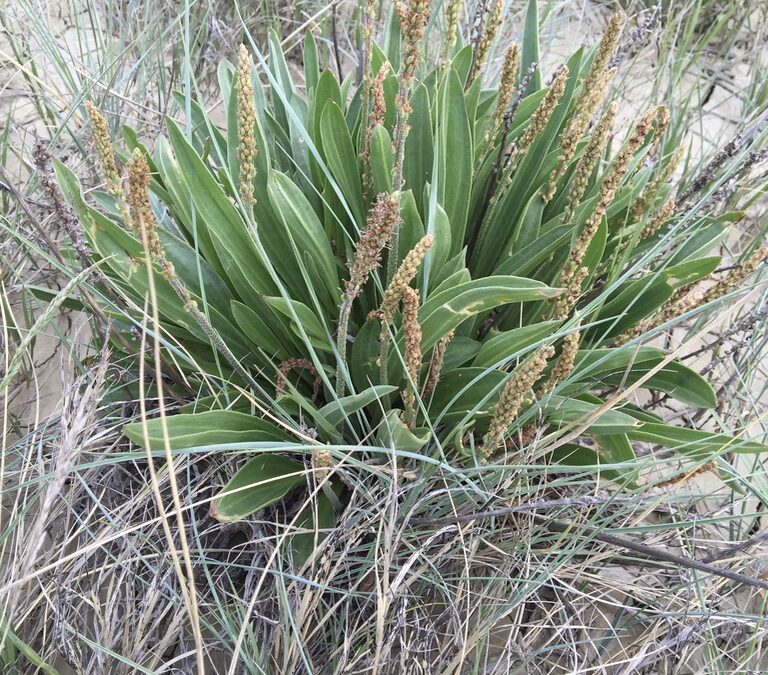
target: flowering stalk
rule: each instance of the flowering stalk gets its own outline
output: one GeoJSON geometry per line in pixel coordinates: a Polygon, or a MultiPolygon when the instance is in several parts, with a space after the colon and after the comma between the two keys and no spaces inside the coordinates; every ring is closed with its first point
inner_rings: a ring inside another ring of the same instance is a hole
{"type": "Polygon", "coordinates": [[[596,165],[603,153],[611,132],[617,111],[617,103],[612,101],[598,122],[593,131],[582,155],[577,164],[569,191],[568,202],[563,218],[564,223],[571,221],[579,204],[580,204],[596,165]]]}
{"type": "Polygon", "coordinates": [[[429,368],[421,394],[422,398],[428,396],[435,388],[439,380],[447,347],[455,335],[455,331],[452,330],[437,342],[433,350],[429,368]]]}
{"type": "Polygon", "coordinates": [[[540,348],[512,374],[503,388],[488,430],[483,439],[480,451],[485,459],[489,458],[496,449],[503,445],[508,429],[517,418],[519,411],[532,387],[540,377],[546,367],[548,361],[552,356],[555,349],[551,346],[545,346],[540,348]]]}
{"type": "Polygon", "coordinates": [[[93,127],[93,134],[95,146],[105,180],[108,193],[116,200],[125,224],[130,227],[131,216],[121,184],[119,171],[118,171],[113,148],[106,119],[90,99],[86,104],[86,108],[93,127]]]}
{"type": "Polygon", "coordinates": [[[542,195],[543,202],[548,203],[556,193],[558,180],[564,175],[577,151],[578,145],[589,125],[595,110],[604,97],[609,85],[616,73],[616,68],[606,72],[602,79],[598,81],[596,90],[582,96],[579,107],[572,116],[567,127],[561,136],[561,151],[556,168],[552,170],[546,187],[542,195]]]}
{"type": "Polygon", "coordinates": [[[416,275],[420,265],[433,243],[433,235],[425,235],[406,256],[386,289],[379,309],[375,314],[381,322],[380,349],[380,381],[385,384],[388,378],[387,373],[388,352],[390,337],[388,326],[392,321],[398,306],[411,282],[416,275]]]}
{"type": "Polygon", "coordinates": [[[481,32],[478,37],[476,46],[473,52],[473,56],[469,75],[467,79],[467,87],[472,85],[483,67],[486,58],[495,38],[496,34],[502,23],[503,0],[494,0],[487,14],[484,24],[481,24],[481,32]]]}
{"type": "Polygon", "coordinates": [[[616,67],[607,69],[610,61],[616,51],[626,16],[622,10],[612,16],[598,46],[589,71],[582,85],[580,99],[561,138],[561,155],[558,160],[558,165],[551,173],[547,187],[542,196],[545,203],[550,201],[555,194],[557,182],[565,172],[571,160],[575,155],[578,144],[617,71],[616,67]]]}
{"type": "MultiPolygon", "coordinates": [[[[584,275],[581,271],[583,259],[603,217],[614,198],[620,184],[627,171],[633,157],[644,141],[656,112],[655,109],[646,113],[636,125],[627,142],[613,162],[601,184],[599,200],[594,212],[587,221],[572,249],[561,275],[560,285],[566,288],[573,288],[575,274],[584,275]]],[[[565,293],[557,300],[554,312],[556,318],[564,318],[570,311],[573,305],[566,305],[572,298],[571,294],[565,293]]]]}
{"type": "Polygon", "coordinates": [[[741,286],[745,279],[755,271],[768,254],[768,245],[763,245],[754,251],[745,262],[737,266],[729,272],[727,276],[716,283],[703,293],[683,288],[679,289],[667,302],[655,316],[625,332],[615,340],[615,345],[620,346],[682,315],[698,306],[712,302],[721,298],[741,286]]]}
{"type": "Polygon", "coordinates": [[[381,193],[371,208],[368,217],[368,221],[356,247],[354,258],[350,266],[350,277],[347,281],[341,303],[339,322],[337,332],[337,346],[339,354],[339,362],[336,373],[336,391],[339,396],[343,395],[344,389],[343,369],[346,362],[346,347],[348,326],[352,305],[372,271],[380,264],[381,254],[397,224],[399,203],[399,193],[386,194],[381,193]]]}
{"type": "Polygon", "coordinates": [[[512,43],[505,53],[499,83],[498,96],[491,124],[486,131],[485,136],[486,143],[495,142],[503,128],[506,114],[515,93],[515,85],[519,68],[520,54],[520,48],[516,43],[512,43]]]}
{"type": "Polygon", "coordinates": [[[764,259],[768,256],[768,246],[764,245],[755,250],[747,259],[746,261],[730,271],[726,277],[718,282],[704,293],[701,304],[705,304],[719,299],[739,287],[749,275],[753,273],[764,259]]]}
{"type": "MultiPolygon", "coordinates": [[[[632,210],[632,219],[636,222],[640,220],[647,210],[648,205],[653,201],[662,187],[669,179],[676,170],[683,156],[685,150],[685,146],[681,144],[673,153],[669,160],[661,169],[658,174],[646,187],[636,201],[632,210]]],[[[654,138],[654,143],[659,137],[659,127],[657,127],[656,134],[654,138]]]]}
{"type": "Polygon", "coordinates": [[[564,336],[561,352],[549,376],[540,389],[542,394],[552,391],[559,383],[563,381],[572,373],[577,355],[580,347],[581,335],[579,331],[575,331],[564,336]]]}
{"type": "Polygon", "coordinates": [[[567,65],[562,65],[555,74],[553,81],[542,101],[531,116],[527,128],[514,152],[514,158],[519,160],[526,155],[535,141],[547,125],[564,92],[569,71],[567,65]]]}
{"type": "Polygon", "coordinates": [[[643,239],[653,236],[664,224],[670,220],[675,213],[676,209],[676,204],[674,199],[668,199],[644,227],[640,236],[643,239]]]}
{"type": "MultiPolygon", "coordinates": [[[[397,110],[393,141],[393,151],[394,161],[392,177],[392,193],[398,195],[398,205],[404,181],[403,172],[405,141],[409,131],[408,121],[411,114],[410,97],[415,75],[421,56],[421,44],[429,16],[429,3],[422,0],[404,0],[396,5],[400,21],[403,44],[401,69],[399,75],[399,89],[396,100],[397,110]]],[[[391,238],[387,278],[391,281],[397,268],[399,245],[399,208],[398,210],[398,221],[391,238]]]]}
{"type": "Polygon", "coordinates": [[[450,62],[452,51],[456,43],[456,35],[458,27],[460,11],[464,2],[460,0],[447,0],[445,7],[445,25],[443,51],[441,58],[441,67],[447,67],[450,62]]]}
{"type": "Polygon", "coordinates": [[[418,317],[420,298],[418,290],[408,286],[403,289],[402,297],[403,317],[403,328],[405,348],[405,360],[409,381],[403,393],[403,398],[405,409],[406,424],[411,428],[415,424],[416,414],[415,401],[419,383],[419,375],[422,364],[421,342],[422,338],[422,332],[418,317]]]}
{"type": "Polygon", "coordinates": [[[233,369],[253,391],[263,393],[262,388],[236,358],[219,334],[200,310],[195,299],[191,295],[176,274],[173,264],[166,258],[164,249],[157,232],[157,224],[150,206],[148,189],[150,178],[149,167],[142,153],[137,147],[128,166],[128,179],[129,189],[128,200],[133,212],[134,227],[141,240],[150,259],[156,262],[163,276],[169,283],[183,304],[184,308],[210,340],[212,344],[225,358],[233,369]]]}
{"type": "Polygon", "coordinates": [[[371,109],[367,116],[367,124],[364,128],[363,144],[360,155],[360,160],[363,166],[363,187],[366,194],[370,193],[372,186],[370,159],[370,148],[372,135],[377,125],[383,124],[386,112],[386,103],[383,84],[389,70],[389,64],[383,64],[370,86],[371,109]]]}
{"type": "Polygon", "coordinates": [[[253,181],[256,174],[255,160],[257,151],[254,129],[256,122],[256,112],[253,100],[254,90],[252,78],[252,61],[245,45],[241,44],[235,82],[237,109],[237,130],[238,146],[237,151],[240,168],[239,175],[240,195],[246,206],[251,206],[255,203],[253,181]]]}
{"type": "MultiPolygon", "coordinates": [[[[368,0],[363,14],[362,27],[363,39],[362,52],[362,84],[361,101],[362,121],[361,128],[365,134],[363,138],[363,144],[361,155],[365,162],[364,184],[369,176],[369,172],[367,168],[367,159],[369,154],[370,138],[368,131],[372,126],[369,121],[371,92],[372,86],[371,69],[372,49],[373,37],[378,5],[377,0],[368,0]]],[[[363,185],[367,189],[368,185],[363,185]]]]}

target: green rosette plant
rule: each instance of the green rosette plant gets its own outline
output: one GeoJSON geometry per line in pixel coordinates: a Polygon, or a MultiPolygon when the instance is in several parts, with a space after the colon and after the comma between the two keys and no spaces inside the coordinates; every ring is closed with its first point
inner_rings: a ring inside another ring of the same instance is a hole
{"type": "MultiPolygon", "coordinates": [[[[488,57],[503,19],[493,4],[465,45],[457,35],[458,2],[445,3],[446,40],[427,54],[430,3],[407,0],[387,17],[383,48],[375,42],[377,2],[363,16],[361,68],[340,81],[310,33],[303,42],[303,73],[294,73],[275,38],[267,55],[243,48],[237,65],[224,61],[218,69],[227,127],[216,126],[202,105],[179,93],[185,123],[170,118],[150,151],[130,128],[124,128],[124,150],[114,150],[102,113],[88,104],[106,189],[84,193],[71,170],[55,163],[60,188],[82,223],[85,257],[101,271],[91,280],[111,321],[111,348],[132,358],[136,369],[150,356],[140,332],[149,331],[161,375],[144,393],[172,395],[181,402],[178,413],[126,425],[128,438],[151,449],[211,448],[244,453],[241,467],[211,505],[221,520],[243,518],[300,488],[313,490],[319,501],[298,520],[328,530],[345,501],[344,475],[367,467],[384,468],[394,451],[403,471],[430,471],[437,465],[500,464],[524,452],[533,461],[595,468],[603,478],[628,486],[636,480],[635,449],[640,442],[706,461],[734,452],[762,452],[758,443],[665,421],[632,401],[635,391],[659,392],[693,409],[717,406],[712,387],[670,350],[645,344],[681,316],[701,311],[740,288],[767,251],[756,247],[726,273],[718,273],[720,244],[735,213],[720,214],[703,193],[719,166],[678,186],[675,171],[683,153],[664,142],[669,116],[663,105],[644,112],[626,129],[616,129],[611,87],[624,15],[616,14],[596,48],[579,50],[550,76],[538,67],[537,16],[532,2],[522,44],[505,47],[498,79],[491,77],[488,57]]],[[[301,560],[312,551],[295,536],[301,560]]]]}

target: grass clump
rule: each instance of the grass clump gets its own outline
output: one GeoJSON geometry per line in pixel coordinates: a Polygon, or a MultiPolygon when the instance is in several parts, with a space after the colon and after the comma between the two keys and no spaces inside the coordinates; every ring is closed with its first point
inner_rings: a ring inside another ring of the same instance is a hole
{"type": "MultiPolygon", "coordinates": [[[[89,293],[82,306],[102,329],[96,340],[122,368],[100,372],[99,381],[122,406],[140,401],[138,419],[123,430],[141,450],[119,458],[145,468],[152,491],[152,534],[162,528],[174,574],[172,583],[144,568],[142,581],[191,617],[179,646],[179,662],[218,672],[321,672],[323,666],[397,673],[408,662],[430,673],[489,662],[501,672],[532,672],[538,658],[574,673],[602,661],[604,643],[579,633],[590,609],[571,603],[552,648],[546,620],[572,577],[592,574],[578,556],[600,542],[648,556],[658,549],[633,549],[627,535],[643,532],[648,473],[667,491],[707,472],[737,484],[734,455],[757,458],[766,446],[697,419],[719,405],[714,390],[678,347],[657,339],[681,321],[695,321],[747,292],[765,253],[758,236],[732,269],[723,269],[721,245],[739,214],[723,211],[721,185],[751,171],[763,158],[742,135],[698,175],[677,179],[679,129],[664,106],[650,106],[625,128],[616,128],[615,67],[625,17],[616,13],[595,50],[581,49],[550,72],[541,72],[534,2],[521,45],[506,43],[500,3],[480,3],[466,40],[458,33],[460,3],[406,2],[382,18],[370,2],[363,13],[361,71],[339,80],[337,55],[306,35],[299,75],[273,36],[267,54],[249,44],[217,70],[227,124],[216,125],[201,101],[186,93],[183,120],[166,117],[164,131],[151,143],[127,125],[122,140],[109,139],[98,105],[87,103],[106,189],[85,190],[64,162],[53,163],[60,189],[75,214],[66,220],[74,245],[65,254],[89,293]],[[673,400],[685,413],[673,419],[658,415],[657,400],[673,400]],[[497,39],[504,54],[498,85],[492,74],[491,53],[497,39]],[[495,644],[502,637],[516,644],[514,660],[495,644]],[[570,530],[581,513],[594,525],[570,530]],[[434,38],[441,22],[449,27],[448,38],[434,38]],[[600,531],[623,528],[612,540],[600,531]]],[[[685,550],[660,559],[676,566],[677,602],[685,598],[689,569],[733,582],[761,584],[752,576],[693,565],[685,550]]],[[[657,610],[636,594],[614,619],[618,634],[657,610]]],[[[160,644],[178,628],[154,622],[160,644]]],[[[122,665],[143,661],[140,652],[126,650],[122,665]]],[[[697,519],[688,513],[675,527],[687,532],[697,519]]],[[[125,491],[138,501],[143,485],[131,483],[125,491]]]]}
{"type": "MultiPolygon", "coordinates": [[[[709,281],[721,261],[716,251],[731,217],[691,203],[716,172],[709,166],[670,210],[672,164],[679,156],[663,151],[670,116],[663,105],[651,108],[607,148],[616,111],[608,93],[624,15],[616,13],[595,50],[578,50],[543,86],[535,63],[519,59],[534,52],[535,30],[507,52],[521,75],[506,68],[502,91],[484,88],[481,67],[500,19],[490,6],[485,33],[451,49],[451,61],[430,66],[424,56],[429,4],[412,2],[399,5],[397,19],[402,37],[383,52],[373,40],[364,42],[370,69],[357,85],[320,68],[312,35],[304,41],[303,93],[290,76],[277,42],[262,65],[266,91],[243,46],[237,67],[224,63],[219,72],[230,123],[222,132],[196,104],[186,129],[169,119],[151,154],[127,128],[129,190],[125,201],[101,115],[89,104],[109,191],[87,204],[72,173],[57,163],[61,187],[77,211],[94,258],[125,300],[126,316],[140,326],[147,294],[161,321],[163,359],[176,363],[166,386],[178,399],[199,391],[188,413],[127,428],[130,438],[151,446],[166,434],[175,449],[199,440],[189,428],[236,435],[239,442],[267,443],[344,462],[349,453],[391,447],[451,461],[502,462],[520,452],[528,436],[544,437],[536,456],[563,465],[632,462],[634,442],[652,441],[681,452],[762,451],[758,444],[668,424],[627,403],[625,392],[643,388],[702,409],[718,404],[709,384],[669,352],[641,344],[679,316],[739,290],[762,258],[762,248],[706,293],[695,290],[709,281]]],[[[301,463],[261,456],[246,463],[212,507],[218,518],[240,518],[275,501],[301,482],[301,463]],[[259,477],[276,460],[289,476],[268,487],[264,499],[259,477]]],[[[324,469],[324,496],[340,507],[324,469]]],[[[631,484],[630,473],[613,471],[615,479],[631,484]]]]}

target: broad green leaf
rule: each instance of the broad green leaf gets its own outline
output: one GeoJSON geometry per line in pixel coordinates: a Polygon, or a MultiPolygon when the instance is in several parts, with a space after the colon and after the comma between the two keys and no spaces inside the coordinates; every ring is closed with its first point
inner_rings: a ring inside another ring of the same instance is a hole
{"type": "Polygon", "coordinates": [[[481,343],[471,338],[461,335],[457,335],[450,341],[445,352],[441,372],[445,373],[453,369],[467,365],[478,353],[481,347],[481,343]]]}
{"type": "Polygon", "coordinates": [[[335,308],[340,295],[339,284],[334,255],[323,227],[309,202],[293,181],[282,173],[273,170],[269,184],[270,200],[290,239],[291,253],[296,261],[295,268],[301,277],[304,257],[308,251],[315,266],[307,271],[309,279],[305,279],[310,293],[314,289],[326,303],[328,309],[335,308]]]}
{"type": "Polygon", "coordinates": [[[579,351],[575,358],[574,367],[571,377],[575,380],[586,379],[596,382],[601,382],[603,377],[607,375],[623,375],[639,364],[651,361],[657,361],[664,357],[664,351],[658,348],[649,346],[640,346],[642,347],[584,349],[579,351]]]}
{"type": "Polygon", "coordinates": [[[427,429],[409,429],[401,418],[401,410],[390,410],[382,421],[376,435],[377,443],[383,447],[417,453],[429,442],[432,433],[427,429]]]}
{"type": "MultiPolygon", "coordinates": [[[[409,189],[401,194],[400,209],[400,215],[401,219],[399,243],[399,259],[403,259],[408,252],[423,238],[425,231],[413,194],[409,189]]],[[[421,275],[421,269],[418,274],[421,275]]]]}
{"type": "Polygon", "coordinates": [[[325,106],[321,118],[321,130],[323,142],[323,151],[330,170],[344,195],[355,218],[358,227],[362,227],[365,222],[365,212],[359,166],[348,127],[341,108],[333,101],[329,101],[325,106]]]}
{"type": "Polygon", "coordinates": [[[449,265],[447,265],[439,271],[438,276],[439,281],[434,287],[430,289],[430,295],[427,297],[432,297],[441,293],[446,290],[456,288],[471,281],[471,277],[469,272],[463,265],[448,275],[448,269],[449,265]]]}
{"type": "Polygon", "coordinates": [[[377,320],[368,320],[358,331],[352,344],[349,359],[349,366],[353,383],[357,389],[364,390],[374,383],[379,382],[379,367],[378,369],[380,325],[377,320]]]}
{"type": "Polygon", "coordinates": [[[152,449],[162,449],[167,434],[171,449],[178,449],[236,443],[275,441],[286,442],[292,439],[287,433],[264,419],[244,413],[226,410],[213,410],[198,413],[167,416],[164,421],[159,418],[127,424],[124,428],[125,435],[136,444],[146,447],[147,442],[152,449]]]}
{"type": "Polygon", "coordinates": [[[464,242],[472,183],[473,151],[472,133],[468,116],[464,91],[458,75],[452,68],[447,75],[439,93],[439,104],[440,114],[436,133],[438,141],[437,146],[439,169],[438,180],[440,200],[448,218],[452,230],[451,255],[460,251],[464,242]]]}
{"type": "Polygon", "coordinates": [[[523,276],[529,275],[541,264],[548,260],[558,248],[570,243],[572,237],[573,229],[572,225],[562,225],[541,233],[536,240],[520,250],[513,253],[500,262],[495,274],[523,276]]]}
{"type": "Polygon", "coordinates": [[[311,31],[307,31],[304,38],[303,45],[303,59],[305,86],[308,92],[316,89],[319,77],[319,65],[317,47],[314,37],[311,31]]]}
{"type": "Polygon", "coordinates": [[[400,67],[401,53],[400,44],[401,40],[400,21],[394,5],[390,4],[384,34],[384,43],[382,47],[383,52],[395,71],[398,71],[400,67]]]}
{"type": "Polygon", "coordinates": [[[303,464],[279,455],[263,453],[248,461],[233,477],[211,503],[211,516],[222,522],[242,519],[266,507],[279,501],[293,489],[306,483],[306,471],[303,464]]]}
{"type": "Polygon", "coordinates": [[[536,69],[532,78],[526,91],[526,95],[530,95],[542,88],[542,82],[540,65],[541,61],[539,51],[539,30],[538,5],[537,0],[529,0],[526,14],[523,37],[520,67],[520,79],[522,80],[530,69],[533,64],[536,64],[536,69]]]}
{"type": "Polygon", "coordinates": [[[673,254],[669,260],[669,265],[673,266],[679,264],[688,260],[700,258],[706,256],[715,246],[721,242],[727,231],[725,226],[722,222],[717,221],[698,227],[695,231],[693,235],[688,237],[679,249],[673,254]]]}
{"type": "MultiPolygon", "coordinates": [[[[695,372],[677,361],[672,361],[655,373],[641,385],[645,389],[660,391],[681,402],[694,407],[710,409],[717,406],[716,394],[710,384],[695,372]]],[[[600,378],[602,383],[609,386],[630,385],[637,381],[658,365],[663,359],[648,360],[634,365],[626,376],[622,374],[606,375],[600,378]]]]}
{"type": "Polygon", "coordinates": [[[275,287],[272,279],[256,248],[252,236],[240,215],[232,205],[215,179],[173,121],[168,119],[166,125],[175,154],[185,181],[202,220],[206,225],[222,265],[241,297],[245,300],[264,292],[269,292],[275,287]]]}
{"type": "Polygon", "coordinates": [[[616,469],[606,469],[600,468],[601,464],[614,463],[612,459],[605,457],[595,449],[573,444],[564,444],[553,451],[550,456],[550,464],[555,465],[552,470],[557,471],[557,467],[597,467],[596,471],[603,478],[631,488],[635,484],[631,477],[616,469]]]}
{"type": "Polygon", "coordinates": [[[376,194],[391,191],[391,178],[393,162],[392,147],[392,142],[388,132],[382,125],[377,125],[372,132],[370,142],[370,159],[369,163],[371,174],[373,190],[376,194]]]}
{"type": "MultiPolygon", "coordinates": [[[[289,542],[294,568],[300,569],[328,536],[330,530],[336,526],[336,514],[333,506],[324,492],[320,491],[313,503],[308,504],[297,516],[294,527],[300,530],[308,530],[289,535],[289,542]]],[[[341,495],[343,490],[343,484],[337,481],[331,488],[338,499],[341,495]]]]}
{"type": "Polygon", "coordinates": [[[373,402],[381,400],[386,395],[396,391],[397,387],[390,385],[381,385],[371,387],[360,393],[355,395],[346,396],[333,401],[322,408],[318,412],[334,427],[340,425],[344,420],[373,402]]]}
{"type": "Polygon", "coordinates": [[[434,281],[439,275],[450,255],[452,236],[451,228],[447,215],[444,210],[439,204],[435,204],[434,211],[429,215],[433,216],[431,220],[428,224],[427,232],[433,235],[433,245],[428,253],[424,263],[424,268],[429,270],[430,281],[434,281]]]}
{"type": "Polygon", "coordinates": [[[426,87],[422,84],[415,88],[410,103],[412,110],[409,121],[411,130],[406,139],[405,152],[403,170],[405,181],[405,187],[412,190],[420,213],[425,217],[425,208],[423,202],[424,187],[431,179],[433,159],[433,141],[432,122],[429,95],[426,87]]]}
{"type": "Polygon", "coordinates": [[[596,339],[605,340],[619,335],[652,314],[668,300],[674,292],[672,288],[667,282],[665,274],[651,274],[645,277],[622,284],[607,302],[599,309],[591,320],[597,322],[603,322],[587,331],[586,339],[591,341],[596,339]]]}
{"type": "Polygon", "coordinates": [[[531,346],[549,335],[554,333],[561,322],[557,321],[546,321],[492,335],[484,341],[477,356],[473,362],[474,367],[491,367],[531,346]]]}
{"type": "Polygon", "coordinates": [[[276,119],[287,135],[289,132],[288,116],[283,99],[289,100],[294,92],[293,83],[279,37],[274,30],[270,30],[268,35],[269,49],[269,56],[268,67],[274,78],[272,103],[276,119]]]}
{"type": "Polygon", "coordinates": [[[426,351],[451,330],[456,328],[467,319],[479,313],[510,303],[544,299],[556,297],[560,291],[549,287],[538,281],[510,276],[494,276],[470,281],[437,293],[429,298],[420,310],[419,317],[422,328],[422,350],[426,351]]]}
{"type": "MultiPolygon", "coordinates": [[[[633,447],[626,434],[604,434],[595,436],[593,440],[597,443],[600,450],[600,456],[605,458],[608,463],[615,464],[628,464],[627,469],[615,470],[615,476],[624,485],[632,488],[636,487],[636,479],[639,471],[635,464],[636,456],[633,447]]],[[[590,394],[581,394],[579,399],[598,405],[602,405],[603,401],[599,398],[590,394]]],[[[610,479],[612,477],[607,471],[600,473],[610,479]]]]}
{"type": "MultiPolygon", "coordinates": [[[[223,135],[210,119],[204,109],[196,100],[189,99],[190,123],[189,127],[193,143],[200,154],[213,143],[218,148],[210,151],[219,154],[223,157],[227,157],[227,141],[223,135]]],[[[183,92],[174,91],[173,96],[181,110],[186,110],[187,98],[183,92]]]]}
{"type": "Polygon", "coordinates": [[[273,308],[290,319],[292,330],[300,337],[299,323],[314,347],[327,351],[332,351],[332,347],[329,341],[329,334],[323,323],[311,309],[301,302],[293,300],[287,300],[282,297],[264,297],[264,301],[273,308]],[[298,321],[294,317],[294,312],[298,321]]]}
{"type": "MultiPolygon", "coordinates": [[[[149,277],[150,268],[154,279],[154,295],[161,315],[185,329],[187,335],[204,344],[208,344],[208,338],[184,308],[182,302],[169,283],[155,266],[147,267],[143,247],[134,237],[85,203],[78,180],[66,166],[55,160],[53,166],[64,196],[73,207],[83,223],[88,224],[83,228],[88,242],[98,257],[102,258],[113,272],[113,281],[140,305],[150,296],[149,277]]],[[[235,354],[241,356],[247,351],[238,332],[227,318],[229,312],[225,309],[226,315],[209,305],[207,310],[219,333],[224,337],[235,354]]],[[[199,289],[198,279],[185,279],[188,283],[190,290],[199,289]]],[[[195,275],[194,270],[189,270],[182,259],[181,273],[195,275]]],[[[163,232],[161,240],[167,239],[163,232]]]]}
{"type": "Polygon", "coordinates": [[[711,257],[699,258],[685,261],[675,265],[667,267],[664,270],[667,276],[667,282],[675,289],[691,284],[706,277],[714,271],[722,261],[721,256],[709,256],[711,257]]]}
{"type": "Polygon", "coordinates": [[[516,237],[514,243],[514,249],[517,250],[538,242],[545,205],[539,192],[534,192],[530,197],[521,218],[521,223],[516,237]]]}
{"type": "Polygon", "coordinates": [[[442,374],[429,403],[430,416],[434,425],[440,422],[456,422],[467,416],[476,419],[491,414],[499,395],[500,387],[509,375],[503,371],[484,368],[456,368],[442,374]]]}
{"type": "Polygon", "coordinates": [[[333,101],[341,108],[343,107],[341,92],[338,81],[334,75],[330,70],[325,70],[320,74],[317,87],[311,102],[312,104],[311,112],[313,121],[313,137],[318,148],[322,148],[322,142],[321,119],[323,113],[328,102],[333,101]]]}
{"type": "Polygon", "coordinates": [[[232,305],[233,317],[238,326],[250,341],[273,358],[283,359],[289,356],[287,348],[291,340],[280,332],[278,337],[271,329],[279,326],[271,325],[250,307],[233,300],[232,305]]]}
{"type": "Polygon", "coordinates": [[[473,53],[471,45],[466,45],[457,52],[453,58],[452,63],[452,69],[455,70],[458,76],[462,87],[463,87],[467,80],[470,71],[473,58],[473,53]]]}
{"type": "Polygon", "coordinates": [[[184,230],[193,246],[201,252],[205,258],[220,275],[225,273],[220,262],[207,228],[194,210],[194,203],[178,163],[174,157],[167,139],[160,137],[155,144],[155,150],[158,168],[164,184],[172,200],[168,205],[173,211],[176,223],[184,230]]]}
{"type": "MultiPolygon", "coordinates": [[[[600,406],[598,404],[580,400],[552,395],[543,401],[541,405],[542,413],[549,423],[555,425],[579,425],[587,422],[596,412],[600,406]]],[[[640,426],[639,422],[629,415],[618,410],[608,410],[601,413],[595,420],[590,422],[586,433],[596,435],[610,435],[627,433],[640,426]]]]}

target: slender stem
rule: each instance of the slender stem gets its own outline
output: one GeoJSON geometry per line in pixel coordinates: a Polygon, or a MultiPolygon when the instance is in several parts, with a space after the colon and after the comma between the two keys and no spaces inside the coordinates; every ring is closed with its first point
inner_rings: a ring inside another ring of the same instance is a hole
{"type": "Polygon", "coordinates": [[[339,359],[336,371],[336,393],[340,398],[344,393],[345,389],[344,374],[343,370],[346,364],[346,348],[348,327],[352,304],[353,296],[346,292],[341,302],[339,322],[337,330],[337,348],[339,353],[338,358],[339,359]]]}
{"type": "Polygon", "coordinates": [[[394,133],[394,163],[392,177],[392,187],[393,195],[396,195],[397,209],[397,223],[390,241],[390,249],[387,266],[387,283],[391,282],[398,268],[399,258],[399,233],[401,222],[399,211],[402,187],[404,180],[403,173],[405,142],[408,132],[408,123],[410,112],[408,101],[410,97],[410,83],[401,82],[397,98],[397,118],[394,133]]]}
{"type": "Polygon", "coordinates": [[[383,322],[380,337],[380,353],[379,357],[380,365],[380,384],[386,384],[388,380],[388,356],[390,340],[390,334],[388,324],[383,322]]]}

